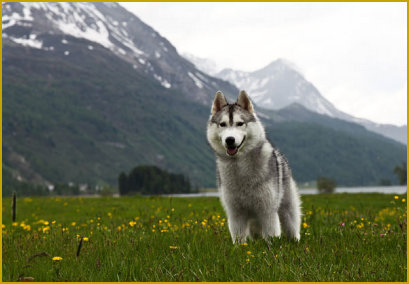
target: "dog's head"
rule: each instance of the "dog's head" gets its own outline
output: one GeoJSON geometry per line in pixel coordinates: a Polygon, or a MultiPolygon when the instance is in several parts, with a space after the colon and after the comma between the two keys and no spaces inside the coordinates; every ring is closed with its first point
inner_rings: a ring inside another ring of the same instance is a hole
{"type": "Polygon", "coordinates": [[[255,147],[261,139],[265,139],[264,131],[256,115],[252,104],[246,92],[245,91],[241,91],[236,102],[230,105],[226,100],[222,92],[218,91],[216,94],[212,107],[207,132],[207,138],[212,148],[219,156],[236,157],[242,155],[255,147]]]}

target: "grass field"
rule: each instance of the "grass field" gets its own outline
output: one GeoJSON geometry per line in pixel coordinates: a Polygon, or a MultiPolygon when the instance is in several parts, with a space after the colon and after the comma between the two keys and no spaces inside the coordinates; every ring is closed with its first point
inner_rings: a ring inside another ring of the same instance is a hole
{"type": "Polygon", "coordinates": [[[22,198],[17,201],[17,222],[11,223],[11,199],[3,199],[2,214],[2,281],[28,280],[41,281],[407,281],[407,251],[406,196],[399,196],[376,194],[336,194],[302,196],[304,212],[301,239],[299,243],[284,238],[271,240],[269,245],[263,240],[250,241],[239,245],[233,245],[229,236],[226,218],[217,198],[126,197],[122,198],[22,198]],[[76,256],[81,237],[83,238],[79,257],[76,256]]]}

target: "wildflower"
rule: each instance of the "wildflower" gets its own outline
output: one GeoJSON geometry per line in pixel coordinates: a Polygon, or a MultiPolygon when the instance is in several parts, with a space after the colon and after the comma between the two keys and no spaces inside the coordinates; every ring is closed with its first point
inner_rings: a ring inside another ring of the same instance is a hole
{"type": "Polygon", "coordinates": [[[152,229],[152,232],[155,232],[155,229],[152,229]]]}
{"type": "Polygon", "coordinates": [[[251,255],[251,251],[247,251],[247,254],[250,255],[251,255]]]}
{"type": "Polygon", "coordinates": [[[401,201],[404,203],[406,200],[404,197],[401,201]]]}
{"type": "Polygon", "coordinates": [[[384,234],[382,233],[380,233],[380,237],[384,237],[384,234]]]}
{"type": "Polygon", "coordinates": [[[2,229],[4,229],[6,227],[3,223],[2,225],[2,229]]]}
{"type": "Polygon", "coordinates": [[[248,258],[247,257],[246,262],[250,262],[250,259],[248,258]]]}
{"type": "Polygon", "coordinates": [[[75,226],[76,224],[76,222],[72,222],[71,225],[71,226],[75,226]]]}
{"type": "Polygon", "coordinates": [[[59,256],[56,256],[51,259],[54,261],[61,261],[63,258],[59,256]]]}
{"type": "Polygon", "coordinates": [[[173,250],[179,249],[179,247],[177,246],[169,246],[170,249],[173,250]]]}
{"type": "Polygon", "coordinates": [[[117,229],[119,231],[121,231],[122,227],[120,226],[118,226],[117,229]]]}
{"type": "Polygon", "coordinates": [[[134,225],[136,225],[136,222],[132,221],[130,221],[129,224],[132,228],[134,225]]]}
{"type": "Polygon", "coordinates": [[[192,204],[188,204],[188,207],[192,207],[192,204]]]}
{"type": "Polygon", "coordinates": [[[18,226],[18,222],[14,222],[13,221],[12,226],[18,226]]]}
{"type": "Polygon", "coordinates": [[[49,225],[49,222],[48,221],[44,221],[43,224],[47,226],[49,225]]]}
{"type": "Polygon", "coordinates": [[[109,212],[107,214],[109,218],[112,218],[112,214],[113,213],[109,212]]]}
{"type": "Polygon", "coordinates": [[[345,223],[343,222],[341,222],[340,225],[344,227],[345,227],[345,223]]]}
{"type": "Polygon", "coordinates": [[[245,242],[246,243],[241,243],[242,246],[246,246],[249,245],[245,242]]]}
{"type": "Polygon", "coordinates": [[[173,208],[170,210],[173,212],[176,210],[173,208]]]}
{"type": "Polygon", "coordinates": [[[54,220],[53,219],[52,224],[55,224],[57,222],[54,220]]]}
{"type": "Polygon", "coordinates": [[[48,226],[42,228],[43,233],[44,233],[50,230],[50,227],[48,226]]]}
{"type": "Polygon", "coordinates": [[[220,224],[221,226],[225,226],[223,225],[226,223],[222,222],[220,224]]]}
{"type": "Polygon", "coordinates": [[[394,199],[397,199],[395,200],[399,199],[399,196],[395,195],[397,196],[394,196],[394,199]]]}
{"type": "Polygon", "coordinates": [[[86,242],[90,241],[89,240],[89,238],[87,237],[83,237],[83,241],[86,242]]]}
{"type": "Polygon", "coordinates": [[[305,222],[303,222],[303,228],[306,228],[310,226],[305,222]]]}

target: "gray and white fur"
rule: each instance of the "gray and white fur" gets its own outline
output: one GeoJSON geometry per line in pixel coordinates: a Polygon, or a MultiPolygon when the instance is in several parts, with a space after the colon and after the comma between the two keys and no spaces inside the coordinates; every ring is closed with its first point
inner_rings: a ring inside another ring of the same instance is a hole
{"type": "Polygon", "coordinates": [[[286,159],[277,149],[272,146],[266,138],[264,128],[255,113],[251,102],[245,91],[241,91],[236,103],[228,104],[223,94],[219,90],[216,94],[213,104],[207,130],[207,138],[217,157],[217,173],[218,185],[221,196],[221,201],[225,209],[228,219],[228,225],[233,242],[245,242],[247,238],[260,236],[266,239],[270,237],[280,237],[282,229],[288,237],[299,240],[301,219],[300,199],[297,191],[297,187],[286,159]]]}

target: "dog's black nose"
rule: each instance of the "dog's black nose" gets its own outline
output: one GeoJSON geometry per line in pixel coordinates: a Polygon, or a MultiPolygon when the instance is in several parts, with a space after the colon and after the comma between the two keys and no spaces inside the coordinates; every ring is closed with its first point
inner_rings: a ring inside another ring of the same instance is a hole
{"type": "Polygon", "coordinates": [[[235,138],[233,137],[227,137],[225,141],[226,141],[227,146],[234,146],[235,140],[235,138]]]}

